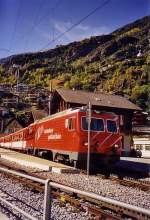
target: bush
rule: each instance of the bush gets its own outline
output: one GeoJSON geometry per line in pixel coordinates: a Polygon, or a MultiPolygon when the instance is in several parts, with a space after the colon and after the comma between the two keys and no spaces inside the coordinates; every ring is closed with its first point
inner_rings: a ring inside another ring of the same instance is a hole
{"type": "Polygon", "coordinates": [[[150,86],[148,85],[144,85],[140,86],[136,86],[132,89],[131,100],[137,104],[141,107],[143,108],[147,108],[149,104],[150,98],[150,86]]]}

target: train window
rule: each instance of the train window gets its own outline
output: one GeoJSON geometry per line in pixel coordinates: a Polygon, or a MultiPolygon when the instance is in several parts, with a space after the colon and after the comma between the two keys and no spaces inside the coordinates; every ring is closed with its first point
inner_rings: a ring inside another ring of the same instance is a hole
{"type": "Polygon", "coordinates": [[[107,120],[107,131],[113,133],[117,133],[117,126],[115,121],[111,120],[107,120]]]}
{"type": "MultiPolygon", "coordinates": [[[[103,119],[92,118],[91,120],[91,124],[90,129],[93,131],[104,131],[104,124],[103,119]]],[[[82,117],[82,127],[84,130],[88,130],[88,123],[86,117],[82,117]]]]}
{"type": "Polygon", "coordinates": [[[149,145],[145,145],[145,150],[146,150],[150,151],[150,146],[149,145]]]}

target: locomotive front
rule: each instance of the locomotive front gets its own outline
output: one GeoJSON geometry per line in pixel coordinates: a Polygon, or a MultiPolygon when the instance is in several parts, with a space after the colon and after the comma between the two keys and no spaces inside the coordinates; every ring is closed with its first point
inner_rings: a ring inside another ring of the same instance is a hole
{"type": "MultiPolygon", "coordinates": [[[[99,168],[98,167],[105,164],[107,166],[113,165],[120,160],[121,148],[121,140],[122,138],[120,134],[118,116],[112,113],[98,113],[94,111],[92,111],[92,115],[90,125],[90,160],[91,166],[99,168]]],[[[84,167],[86,163],[86,162],[88,146],[87,138],[88,132],[88,122],[85,113],[81,113],[80,116],[80,129],[82,138],[81,141],[81,147],[80,149],[82,152],[79,157],[79,159],[83,166],[83,160],[84,162],[84,167]],[[83,150],[84,148],[84,152],[83,154],[83,150]]]]}

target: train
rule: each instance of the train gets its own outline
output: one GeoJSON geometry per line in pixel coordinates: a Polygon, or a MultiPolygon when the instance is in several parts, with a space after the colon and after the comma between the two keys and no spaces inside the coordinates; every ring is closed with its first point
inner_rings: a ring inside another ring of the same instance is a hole
{"type": "MultiPolygon", "coordinates": [[[[60,162],[81,168],[86,168],[87,161],[88,141],[88,131],[87,110],[81,107],[82,108],[68,109],[57,113],[36,121],[28,126],[16,132],[0,137],[0,146],[6,148],[12,149],[28,153],[58,162],[60,162]]],[[[90,129],[90,167],[97,167],[102,165],[100,164],[114,164],[120,159],[121,149],[121,139],[122,137],[119,130],[119,119],[117,115],[113,113],[104,112],[100,112],[92,110],[91,114],[90,129]]]]}

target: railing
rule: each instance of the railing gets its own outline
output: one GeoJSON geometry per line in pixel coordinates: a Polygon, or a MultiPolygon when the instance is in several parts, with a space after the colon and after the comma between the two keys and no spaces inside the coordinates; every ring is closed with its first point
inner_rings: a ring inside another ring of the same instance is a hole
{"type": "MultiPolygon", "coordinates": [[[[9,170],[4,168],[0,168],[0,171],[3,172],[4,172],[16,175],[33,181],[44,184],[45,185],[44,196],[44,205],[43,216],[43,220],[49,220],[51,215],[51,200],[50,183],[49,185],[50,180],[45,180],[38,178],[34,177],[24,174],[14,171],[9,170]]],[[[1,201],[21,213],[28,218],[32,220],[37,220],[36,218],[27,213],[21,209],[17,207],[1,197],[0,196],[0,201],[1,201]]]]}
{"type": "MultiPolygon", "coordinates": [[[[132,213],[137,213],[138,217],[139,215],[138,219],[149,219],[150,215],[150,211],[146,209],[142,208],[132,205],[128,204],[109,198],[107,198],[91,192],[82,191],[71,187],[56,183],[52,182],[51,183],[49,179],[45,180],[43,180],[38,178],[23,174],[3,168],[0,168],[1,173],[2,172],[5,172],[20,176],[43,184],[45,185],[44,198],[44,203],[43,220],[50,220],[51,218],[51,210],[52,200],[51,191],[51,187],[57,188],[63,191],[67,191],[69,192],[78,194],[83,196],[87,198],[87,197],[93,199],[115,206],[119,207],[120,209],[120,211],[124,209],[129,210],[134,212],[132,213]]],[[[15,206],[4,199],[0,197],[0,200],[20,212],[25,216],[32,220],[36,220],[36,218],[25,212],[19,208],[15,207],[15,206]]]]}

